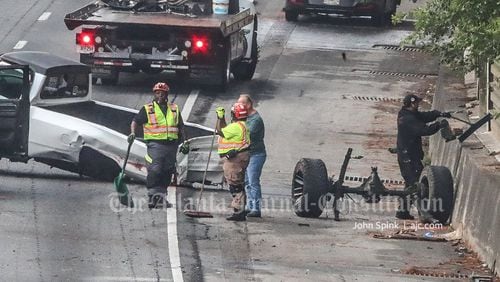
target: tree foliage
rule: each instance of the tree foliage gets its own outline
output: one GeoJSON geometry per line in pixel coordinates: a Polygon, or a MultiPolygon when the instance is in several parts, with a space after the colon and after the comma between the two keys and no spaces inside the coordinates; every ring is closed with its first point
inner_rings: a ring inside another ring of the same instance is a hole
{"type": "Polygon", "coordinates": [[[443,62],[448,64],[453,68],[465,71],[477,70],[488,59],[494,59],[500,57],[500,0],[430,0],[423,6],[414,11],[414,17],[416,18],[415,31],[406,39],[406,43],[417,44],[422,44],[428,49],[439,56],[443,62]]]}

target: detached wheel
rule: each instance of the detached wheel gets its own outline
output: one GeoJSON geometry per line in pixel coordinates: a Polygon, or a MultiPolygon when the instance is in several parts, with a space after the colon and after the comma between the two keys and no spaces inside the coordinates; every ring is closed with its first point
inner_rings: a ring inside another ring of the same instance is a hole
{"type": "Polygon", "coordinates": [[[428,212],[431,216],[442,224],[446,224],[451,215],[453,207],[453,178],[449,169],[443,166],[428,166],[423,171],[421,176],[420,183],[424,185],[419,199],[421,208],[428,212]]]}
{"type": "Polygon", "coordinates": [[[286,21],[293,22],[299,21],[298,20],[299,13],[296,11],[291,11],[287,10],[286,12],[285,10],[285,17],[286,21]]]}
{"type": "Polygon", "coordinates": [[[330,186],[330,182],[328,178],[326,166],[322,160],[318,159],[312,159],[302,158],[296,165],[294,171],[292,185],[292,196],[294,212],[297,216],[302,217],[316,218],[321,215],[325,206],[325,197],[322,197],[327,194],[330,186]]]}

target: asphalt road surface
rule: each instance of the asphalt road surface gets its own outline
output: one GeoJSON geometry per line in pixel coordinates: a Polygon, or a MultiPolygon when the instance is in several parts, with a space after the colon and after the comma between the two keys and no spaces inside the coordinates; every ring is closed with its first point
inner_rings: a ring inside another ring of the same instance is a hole
{"type": "MultiPolygon", "coordinates": [[[[352,160],[348,174],[352,176],[368,176],[371,166],[378,166],[381,178],[400,181],[396,158],[386,150],[395,145],[395,116],[400,106],[400,99],[407,93],[432,94],[437,78],[438,62],[419,50],[393,48],[412,30],[409,23],[396,27],[372,27],[368,19],[335,19],[324,17],[302,17],[298,23],[285,22],[282,11],[283,1],[259,1],[257,8],[260,12],[258,37],[261,58],[254,79],[248,82],[231,81],[228,91],[221,93],[192,81],[176,81],[173,75],[124,74],[116,87],[94,86],[94,99],[137,109],[152,98],[151,87],[157,81],[168,81],[172,89],[170,98],[183,107],[188,99],[196,99],[185,120],[211,127],[215,124],[215,107],[231,105],[241,92],[252,95],[265,122],[268,157],[262,177],[264,203],[262,218],[240,223],[227,222],[229,195],[228,191],[211,191],[204,194],[204,208],[214,213],[214,219],[189,219],[182,214],[182,209],[198,192],[185,188],[171,189],[169,195],[178,208],[151,211],[140,206],[134,210],[118,210],[110,195],[114,190],[112,184],[78,176],[31,161],[26,164],[0,161],[0,274],[3,281],[423,281],[451,281],[454,277],[440,278],[405,275],[403,270],[414,266],[431,268],[458,256],[448,243],[373,239],[367,232],[381,231],[378,224],[403,225],[393,218],[396,199],[385,199],[378,205],[369,206],[356,197],[342,203],[342,221],[334,222],[331,208],[318,219],[297,218],[291,208],[290,196],[292,172],[296,162],[303,157],[324,159],[330,176],[338,173],[346,150],[351,147],[362,160],[352,160]]],[[[73,0],[3,0],[0,15],[0,53],[15,50],[38,50],[50,52],[78,60],[74,42],[75,33],[65,29],[63,16],[89,2],[73,0]]],[[[129,187],[138,201],[144,200],[145,188],[131,183],[129,187]]]]}

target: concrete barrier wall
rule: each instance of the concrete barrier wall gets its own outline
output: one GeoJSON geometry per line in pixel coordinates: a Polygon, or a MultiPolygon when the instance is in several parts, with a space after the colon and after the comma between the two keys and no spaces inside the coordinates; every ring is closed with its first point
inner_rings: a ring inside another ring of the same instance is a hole
{"type": "MultiPolygon", "coordinates": [[[[495,158],[490,156],[476,137],[472,136],[461,144],[456,140],[447,143],[437,134],[430,138],[430,157],[433,165],[443,165],[448,167],[454,176],[455,204],[452,219],[452,224],[455,229],[461,230],[463,238],[496,273],[500,273],[500,167],[495,158]]],[[[466,93],[453,86],[462,83],[445,69],[441,69],[437,89],[437,93],[434,98],[433,107],[439,110],[451,110],[465,100],[466,93]]]]}

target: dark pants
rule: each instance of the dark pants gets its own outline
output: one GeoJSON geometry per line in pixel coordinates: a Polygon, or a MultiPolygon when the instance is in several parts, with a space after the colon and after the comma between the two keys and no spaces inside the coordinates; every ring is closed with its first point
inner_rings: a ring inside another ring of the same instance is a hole
{"type": "Polygon", "coordinates": [[[250,156],[248,151],[243,151],[245,152],[240,152],[234,157],[230,159],[223,158],[223,164],[224,176],[227,182],[230,187],[230,191],[232,195],[233,199],[231,205],[234,210],[234,213],[240,213],[245,211],[246,199],[246,195],[244,187],[245,179],[245,171],[248,165],[250,156]]]}
{"type": "MultiPolygon", "coordinates": [[[[405,189],[417,182],[419,179],[423,169],[422,161],[419,159],[404,158],[398,157],[398,161],[400,169],[401,174],[405,182],[405,189]]],[[[401,203],[398,210],[402,212],[408,212],[411,204],[410,196],[408,196],[400,199],[401,203]]]]}
{"type": "Polygon", "coordinates": [[[172,175],[175,171],[176,156],[178,144],[174,142],[168,144],[155,142],[149,142],[147,145],[147,153],[150,158],[146,157],[147,169],[148,172],[147,177],[147,183],[148,195],[163,194],[167,194],[167,187],[171,184],[172,175]]]}

